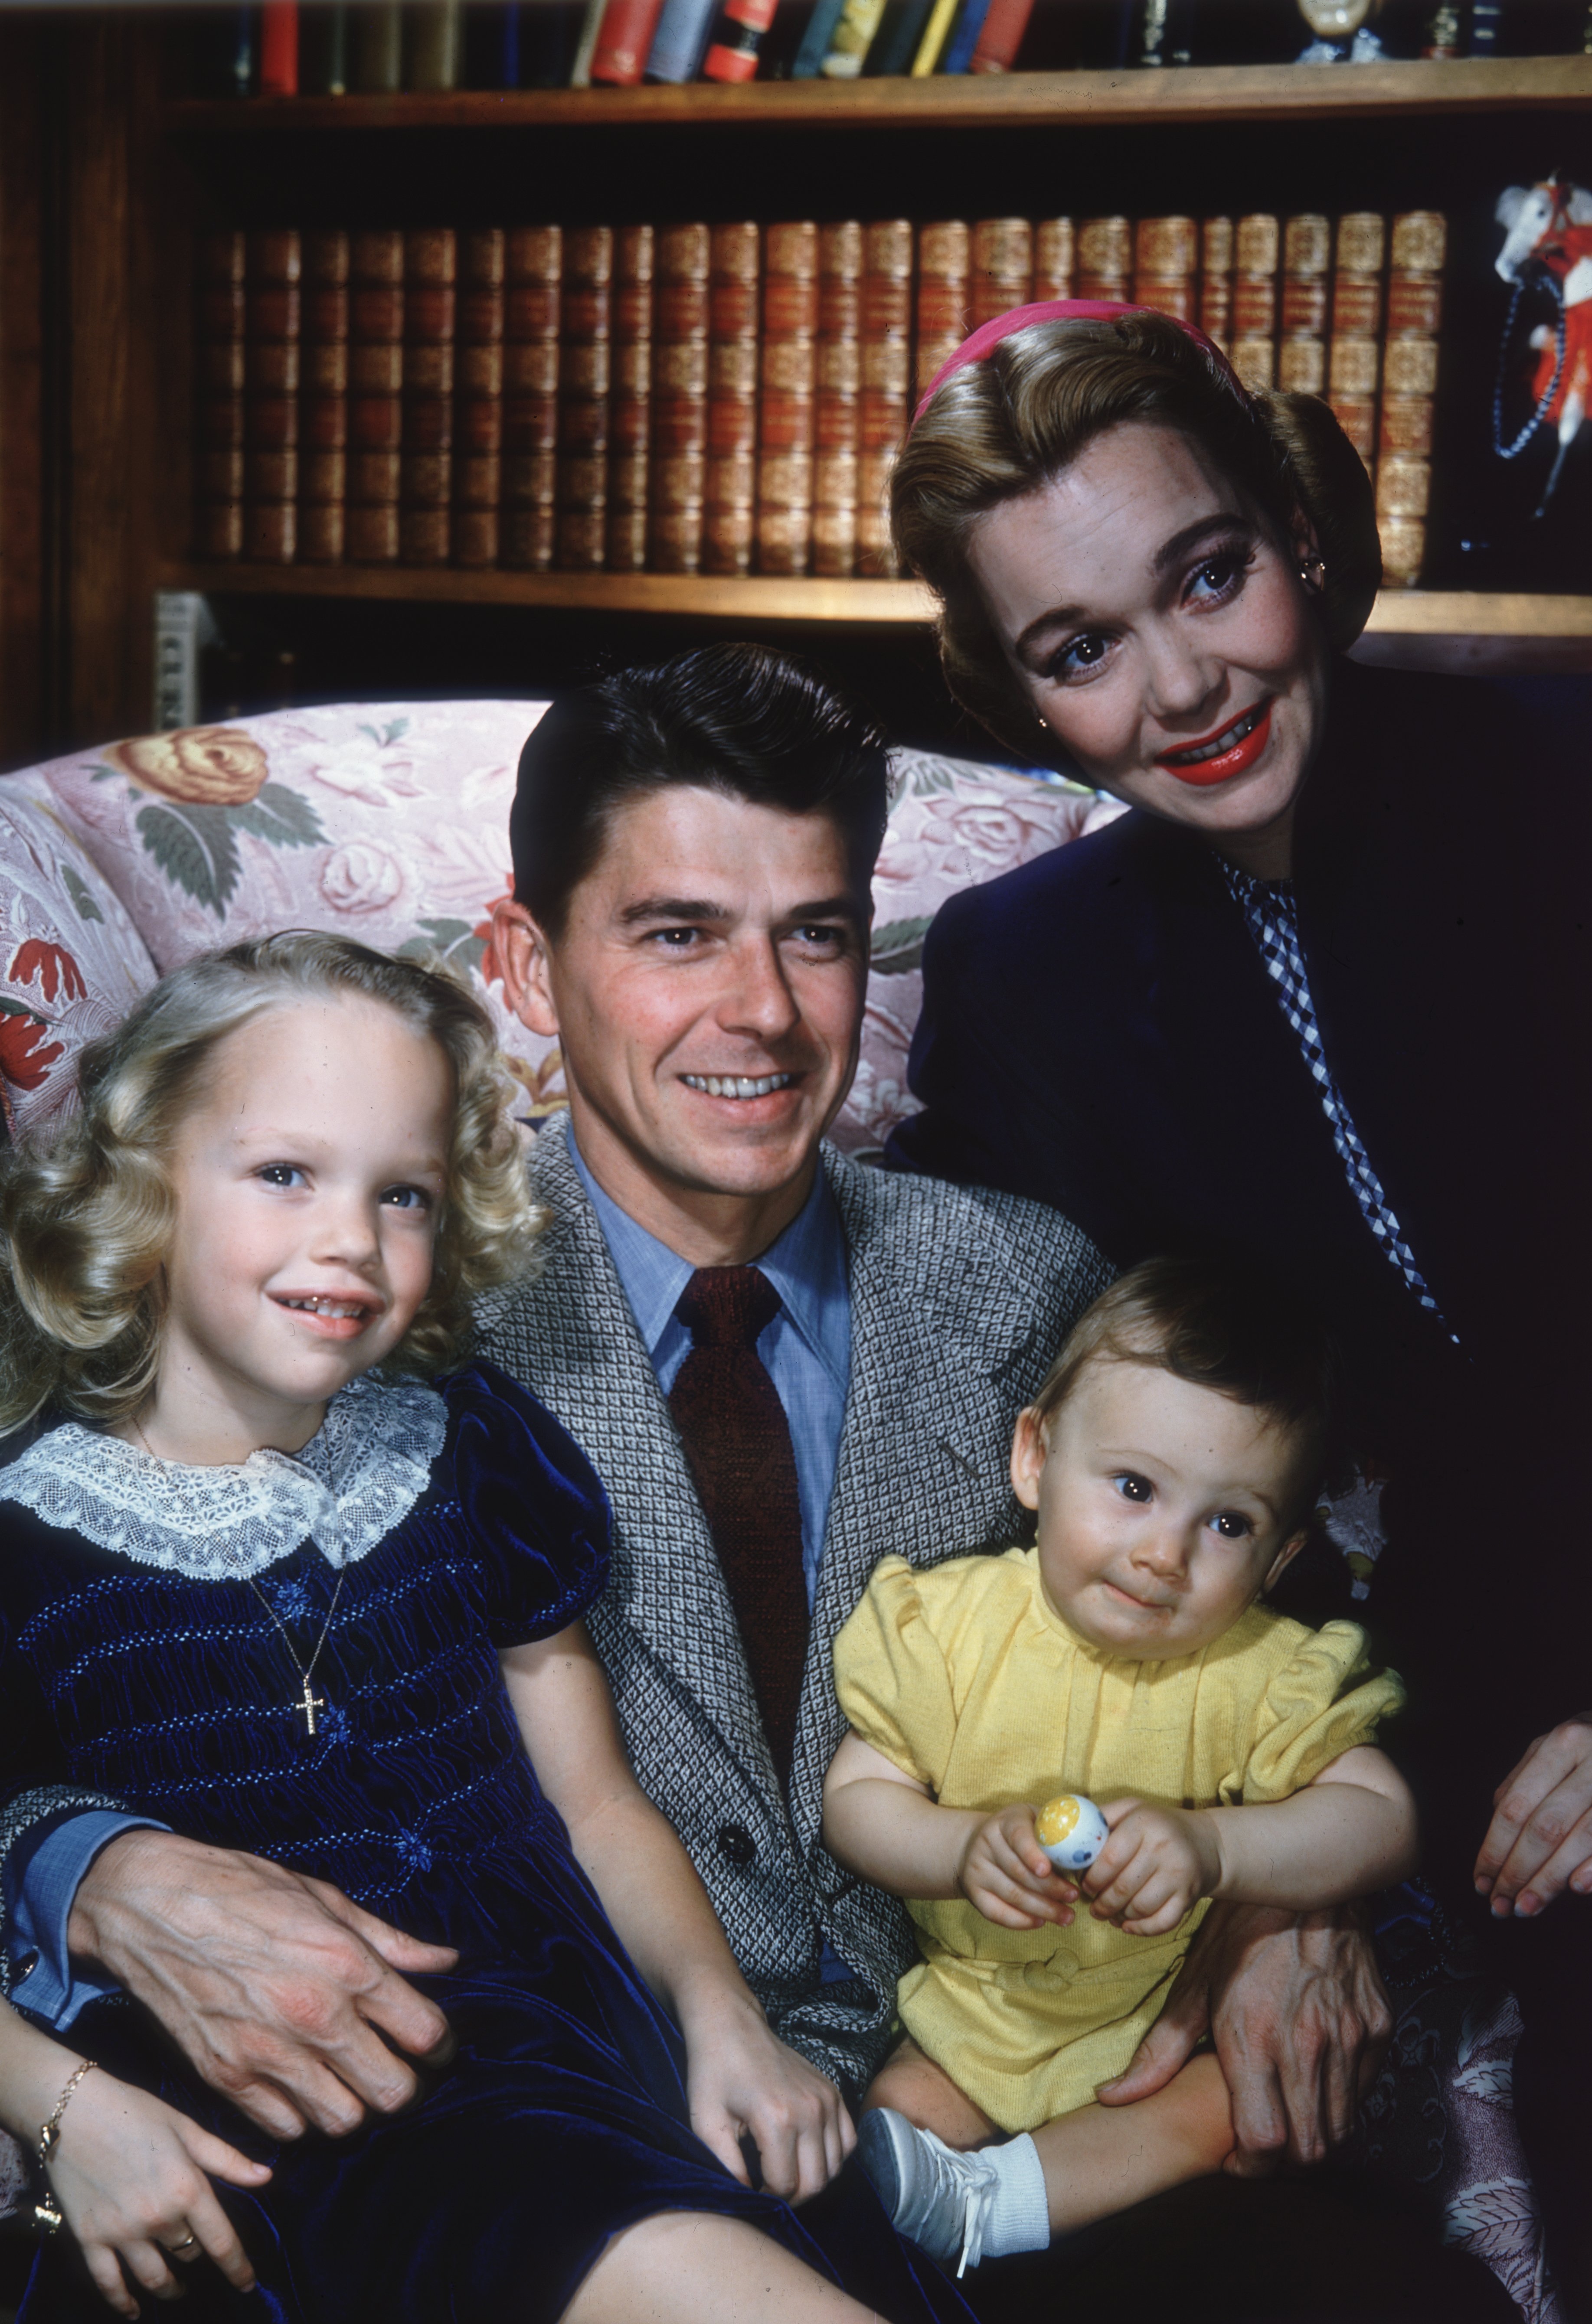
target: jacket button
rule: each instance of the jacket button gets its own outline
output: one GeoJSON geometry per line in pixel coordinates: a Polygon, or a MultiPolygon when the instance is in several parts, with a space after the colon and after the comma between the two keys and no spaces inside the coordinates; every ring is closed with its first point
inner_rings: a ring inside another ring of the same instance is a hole
{"type": "Polygon", "coordinates": [[[727,1862],[736,1868],[745,1868],[756,1859],[756,1846],[750,1833],[741,1824],[731,1822],[720,1827],[717,1835],[719,1851],[727,1862]]]}

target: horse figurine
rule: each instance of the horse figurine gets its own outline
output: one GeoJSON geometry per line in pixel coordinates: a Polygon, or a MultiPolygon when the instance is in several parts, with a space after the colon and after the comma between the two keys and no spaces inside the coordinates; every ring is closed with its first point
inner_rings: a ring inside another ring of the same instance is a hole
{"type": "Polygon", "coordinates": [[[1506,460],[1518,456],[1541,427],[1557,430],[1558,451],[1535,516],[1542,515],[1559,481],[1569,449],[1584,423],[1592,397],[1592,195],[1554,175],[1529,189],[1511,187],[1499,197],[1495,216],[1507,232],[1495,265],[1499,275],[1515,290],[1504,333],[1495,405],[1495,449],[1506,460]],[[1532,281],[1544,281],[1558,300],[1560,311],[1556,326],[1540,325],[1530,336],[1538,358],[1531,390],[1534,405],[1532,415],[1509,446],[1503,441],[1502,410],[1504,371],[1520,299],[1532,281]]]}

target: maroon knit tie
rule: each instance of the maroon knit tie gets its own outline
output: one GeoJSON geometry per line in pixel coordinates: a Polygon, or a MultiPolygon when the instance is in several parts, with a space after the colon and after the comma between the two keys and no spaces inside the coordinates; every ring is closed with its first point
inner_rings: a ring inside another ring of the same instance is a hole
{"type": "Polygon", "coordinates": [[[694,1342],[677,1375],[668,1401],[686,1450],[736,1614],[774,1764],[782,1783],[789,1780],[808,1628],[798,1480],[789,1425],[779,1395],[756,1350],[757,1337],[779,1310],[779,1295],[757,1268],[744,1266],[698,1269],[676,1306],[694,1342]]]}

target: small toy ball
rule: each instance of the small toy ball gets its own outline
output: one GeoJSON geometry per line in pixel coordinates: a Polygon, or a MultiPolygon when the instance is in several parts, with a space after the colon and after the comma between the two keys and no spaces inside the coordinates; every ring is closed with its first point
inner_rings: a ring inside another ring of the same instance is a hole
{"type": "Polygon", "coordinates": [[[1108,1827],[1095,1803],[1081,1795],[1063,1794],[1048,1801],[1036,1818],[1036,1834],[1041,1847],[1056,1870],[1069,1874],[1084,1873],[1093,1863],[1109,1838],[1108,1827]]]}

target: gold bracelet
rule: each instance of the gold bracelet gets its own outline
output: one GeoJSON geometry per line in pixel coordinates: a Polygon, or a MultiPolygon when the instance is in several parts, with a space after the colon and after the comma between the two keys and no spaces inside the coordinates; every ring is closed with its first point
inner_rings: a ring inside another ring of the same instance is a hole
{"type": "Polygon", "coordinates": [[[63,2116],[78,2085],[93,2068],[94,2061],[87,2061],[79,2063],[71,2074],[50,2118],[41,2126],[35,2159],[42,2184],[42,2195],[34,2207],[34,2223],[43,2234],[53,2235],[63,2223],[63,2216],[49,2185],[46,2171],[48,2160],[59,2142],[63,2116]]]}

